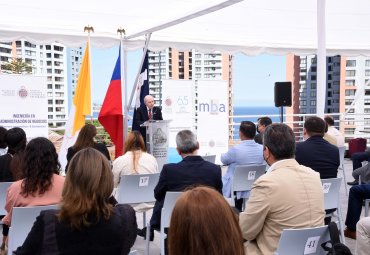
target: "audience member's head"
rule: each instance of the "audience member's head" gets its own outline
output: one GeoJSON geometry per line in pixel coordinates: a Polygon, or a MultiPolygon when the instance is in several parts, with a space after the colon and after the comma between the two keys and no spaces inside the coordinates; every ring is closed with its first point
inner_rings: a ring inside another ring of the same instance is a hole
{"type": "Polygon", "coordinates": [[[24,152],[22,168],[23,170],[22,195],[26,197],[37,193],[42,194],[49,190],[52,184],[52,180],[53,174],[59,174],[60,168],[61,167],[59,162],[57,153],[53,143],[46,138],[42,137],[38,137],[33,139],[28,143],[24,152]]]}
{"type": "Polygon", "coordinates": [[[178,199],[175,206],[171,217],[171,221],[169,231],[169,254],[184,255],[211,254],[228,255],[226,254],[240,255],[244,254],[243,238],[238,221],[238,217],[233,210],[219,192],[211,188],[205,187],[196,187],[183,193],[178,199]]]}
{"type": "Polygon", "coordinates": [[[6,136],[7,131],[4,127],[0,126],[0,149],[5,149],[7,146],[5,139],[5,134],[6,136]]]}
{"type": "Polygon", "coordinates": [[[334,126],[334,120],[332,116],[327,115],[327,116],[324,117],[325,122],[326,122],[329,127],[332,126],[334,126]]]}
{"type": "Polygon", "coordinates": [[[27,138],[26,139],[26,134],[23,129],[16,127],[9,129],[6,133],[5,137],[5,141],[8,146],[8,153],[13,154],[13,155],[20,151],[23,151],[26,146],[27,138]]]}
{"type": "Polygon", "coordinates": [[[136,131],[131,131],[133,132],[130,132],[127,139],[125,143],[125,153],[129,151],[135,151],[139,150],[142,151],[146,151],[145,147],[144,140],[140,132],[136,131]]]}
{"type": "Polygon", "coordinates": [[[306,137],[319,136],[323,137],[325,133],[325,121],[319,117],[314,116],[306,119],[304,125],[304,136],[306,137]]]}
{"type": "Polygon", "coordinates": [[[94,145],[94,137],[96,136],[97,132],[96,128],[94,125],[90,124],[85,124],[81,129],[79,133],[76,141],[74,145],[73,144],[73,149],[76,151],[89,147],[93,147],[94,145]]]}
{"type": "Polygon", "coordinates": [[[249,121],[242,121],[240,125],[239,131],[239,135],[241,139],[241,140],[252,139],[255,137],[256,131],[256,126],[253,122],[249,121]]]}
{"type": "Polygon", "coordinates": [[[147,108],[152,109],[154,106],[154,97],[150,95],[148,95],[144,97],[144,104],[145,104],[147,108]]]}
{"type": "Polygon", "coordinates": [[[109,162],[103,154],[92,148],[87,148],[82,150],[81,150],[72,158],[63,188],[61,208],[59,215],[59,219],[70,223],[71,227],[75,229],[80,229],[84,227],[88,227],[91,223],[97,222],[100,217],[108,219],[112,211],[112,206],[109,202],[109,197],[111,196],[113,189],[113,176],[109,162]]]}
{"type": "Polygon", "coordinates": [[[295,150],[295,137],[292,129],[288,126],[284,124],[276,123],[268,126],[265,131],[263,139],[264,143],[264,157],[266,162],[270,165],[275,162],[280,160],[294,158],[295,150]]]}
{"type": "Polygon", "coordinates": [[[177,150],[180,155],[185,154],[194,154],[199,148],[199,144],[195,135],[192,131],[188,130],[181,130],[176,136],[176,138],[177,150]]]}
{"type": "Polygon", "coordinates": [[[257,119],[257,130],[259,133],[263,133],[265,131],[266,127],[272,124],[272,122],[271,118],[270,118],[266,116],[265,117],[261,117],[257,119]]]}

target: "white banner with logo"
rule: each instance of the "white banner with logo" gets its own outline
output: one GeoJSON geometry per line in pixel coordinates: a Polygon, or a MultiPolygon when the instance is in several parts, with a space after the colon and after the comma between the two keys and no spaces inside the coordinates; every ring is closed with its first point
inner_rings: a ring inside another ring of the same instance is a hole
{"type": "Polygon", "coordinates": [[[0,125],[8,129],[15,127],[20,127],[26,132],[28,141],[33,138],[41,136],[46,138],[48,135],[48,124],[47,120],[48,116],[47,93],[47,82],[46,77],[42,76],[20,75],[7,75],[0,75],[0,125]]]}
{"type": "Polygon", "coordinates": [[[198,93],[197,108],[198,112],[197,131],[197,136],[200,146],[199,155],[216,155],[216,163],[220,164],[220,155],[228,150],[228,96],[228,85],[227,81],[198,81],[198,93]]]}
{"type": "Polygon", "coordinates": [[[176,148],[176,143],[175,138],[177,133],[182,130],[186,129],[193,130],[194,128],[194,94],[194,81],[190,80],[162,80],[162,112],[164,120],[172,120],[169,125],[169,147],[176,148]]]}

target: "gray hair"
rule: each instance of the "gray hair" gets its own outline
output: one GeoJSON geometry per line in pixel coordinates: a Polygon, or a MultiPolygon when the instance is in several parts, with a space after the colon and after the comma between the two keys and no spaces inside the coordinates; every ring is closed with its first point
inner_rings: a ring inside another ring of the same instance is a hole
{"type": "Polygon", "coordinates": [[[198,142],[196,136],[192,131],[188,130],[182,130],[176,135],[176,139],[177,149],[182,153],[191,153],[198,149],[198,142]]]}

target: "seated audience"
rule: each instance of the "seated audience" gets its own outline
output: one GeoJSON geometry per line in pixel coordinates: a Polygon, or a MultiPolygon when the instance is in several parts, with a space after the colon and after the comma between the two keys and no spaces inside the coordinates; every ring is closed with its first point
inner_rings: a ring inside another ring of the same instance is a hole
{"type": "Polygon", "coordinates": [[[323,139],[327,141],[331,144],[335,146],[337,146],[337,139],[332,135],[328,133],[328,126],[326,122],[325,125],[325,133],[323,137],[323,139]]]}
{"type": "Polygon", "coordinates": [[[49,210],[41,212],[37,218],[30,233],[22,246],[18,249],[16,254],[24,255],[29,254],[45,254],[44,251],[48,251],[48,254],[63,254],[67,255],[78,254],[128,254],[136,239],[136,219],[134,210],[128,205],[118,205],[114,206],[109,203],[109,198],[113,190],[113,178],[109,161],[99,152],[91,148],[87,148],[78,152],[71,160],[65,183],[63,190],[61,206],[60,210],[49,210]]]}
{"type": "MultiPolygon", "coordinates": [[[[370,159],[370,150],[365,150],[367,151],[361,152],[353,153],[351,157],[352,162],[353,166],[353,171],[362,167],[362,162],[365,161],[369,161],[370,159]]],[[[355,180],[351,182],[347,182],[348,185],[358,185],[359,183],[359,182],[356,178],[355,180]]]]}
{"type": "Polygon", "coordinates": [[[257,119],[257,130],[258,134],[256,134],[254,138],[255,142],[259,144],[263,144],[262,137],[263,139],[263,134],[267,126],[272,124],[272,122],[271,118],[266,116],[267,117],[261,117],[257,119]]]}
{"type": "MultiPolygon", "coordinates": [[[[256,132],[256,127],[254,123],[249,121],[242,121],[240,125],[239,132],[239,136],[241,140],[241,143],[231,148],[225,153],[221,154],[221,162],[226,165],[229,165],[226,174],[222,177],[223,185],[223,195],[226,197],[232,197],[231,190],[231,186],[233,182],[233,177],[236,165],[260,165],[264,164],[262,145],[255,142],[254,139],[256,132]]],[[[244,194],[240,194],[241,192],[236,192],[238,193],[235,199],[235,207],[240,211],[242,210],[243,200],[246,196],[245,191],[244,194]]]]}
{"type": "Polygon", "coordinates": [[[183,193],[178,199],[172,213],[168,239],[169,245],[169,254],[184,255],[212,254],[225,255],[231,254],[236,255],[244,255],[243,239],[238,222],[238,217],[226,201],[216,190],[206,187],[196,187],[183,193]]]}
{"type": "Polygon", "coordinates": [[[346,217],[345,224],[347,227],[344,231],[344,235],[349,238],[356,239],[356,225],[360,218],[361,214],[363,201],[366,199],[370,199],[370,184],[364,184],[362,185],[356,185],[350,188],[348,200],[347,214],[346,217]]]}
{"type": "Polygon", "coordinates": [[[337,177],[338,168],[340,163],[339,152],[338,147],[331,144],[323,139],[325,132],[325,124],[324,120],[319,117],[314,116],[307,118],[304,124],[304,128],[303,133],[305,141],[297,144],[296,148],[295,157],[296,161],[300,164],[311,168],[320,174],[321,179],[333,178],[337,177]]]}
{"type": "Polygon", "coordinates": [[[7,145],[5,140],[5,136],[7,131],[4,127],[0,126],[0,156],[5,155],[7,152],[7,145]]]}
{"type": "Polygon", "coordinates": [[[97,132],[96,128],[94,125],[90,124],[85,124],[81,129],[78,135],[77,139],[75,143],[72,147],[68,148],[67,156],[67,164],[65,170],[66,174],[68,170],[69,163],[73,156],[79,151],[85,148],[91,147],[97,150],[103,154],[109,161],[110,159],[110,155],[108,150],[104,144],[102,143],[96,143],[94,140],[95,135],[96,137],[97,132]]]}
{"type": "Polygon", "coordinates": [[[137,131],[133,131],[129,134],[125,144],[125,154],[115,159],[113,163],[114,187],[117,187],[120,181],[121,175],[144,174],[158,173],[158,165],[156,159],[150,154],[146,152],[145,147],[144,141],[142,135],[137,131]]]}
{"type": "Polygon", "coordinates": [[[357,235],[356,244],[356,249],[355,254],[360,255],[368,255],[370,250],[370,217],[365,217],[361,219],[360,219],[356,225],[356,237],[357,235]]]}
{"type": "MultiPolygon", "coordinates": [[[[194,133],[189,130],[181,130],[176,136],[177,151],[182,158],[182,161],[178,163],[165,164],[162,169],[158,183],[155,188],[154,193],[156,200],[152,216],[150,222],[151,229],[150,240],[154,239],[154,233],[153,229],[160,229],[160,224],[161,212],[165,197],[167,191],[182,191],[188,187],[194,185],[203,185],[213,187],[222,195],[222,189],[221,170],[220,166],[214,164],[204,160],[202,157],[197,155],[197,152],[199,148],[199,144],[194,133]]],[[[146,233],[146,228],[138,231],[138,235],[145,237],[146,233]]]]}
{"type": "Polygon", "coordinates": [[[330,135],[336,139],[336,145],[339,147],[343,147],[345,142],[345,139],[343,135],[339,130],[335,128],[334,124],[334,120],[332,116],[328,116],[328,115],[324,117],[324,119],[328,126],[328,129],[327,134],[330,135]]]}
{"type": "Polygon", "coordinates": [[[22,179],[23,177],[21,166],[20,167],[23,155],[23,152],[26,146],[27,139],[26,134],[23,129],[17,127],[10,129],[6,132],[5,137],[5,141],[8,147],[7,153],[1,156],[0,157],[0,182],[10,182],[22,179]]]}
{"type": "Polygon", "coordinates": [[[271,167],[268,172],[255,181],[244,212],[239,215],[239,222],[244,239],[248,240],[245,246],[246,250],[246,254],[257,254],[272,255],[276,251],[279,239],[283,229],[313,227],[324,225],[324,197],[319,174],[310,168],[298,164],[294,158],[295,146],[295,139],[294,134],[291,128],[284,124],[272,124],[266,128],[263,139],[264,143],[264,159],[271,167]]]}
{"type": "Polygon", "coordinates": [[[354,170],[352,173],[352,175],[355,180],[354,182],[360,183],[360,179],[361,180],[361,184],[369,184],[370,182],[370,164],[367,164],[359,168],[354,170]]]}

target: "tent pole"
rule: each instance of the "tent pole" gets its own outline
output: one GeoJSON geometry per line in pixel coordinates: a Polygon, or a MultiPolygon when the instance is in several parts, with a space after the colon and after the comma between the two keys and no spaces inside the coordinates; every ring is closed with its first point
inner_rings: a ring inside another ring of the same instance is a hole
{"type": "Polygon", "coordinates": [[[148,47],[150,41],[151,33],[150,33],[146,35],[146,39],[144,48],[143,55],[135,80],[134,85],[132,88],[130,99],[127,106],[127,110],[129,111],[131,107],[134,95],[137,88],[137,84],[139,76],[140,75],[143,63],[144,62],[148,47]]]}
{"type": "Polygon", "coordinates": [[[317,35],[318,39],[317,58],[317,79],[316,112],[317,116],[323,117],[325,112],[326,90],[326,27],[325,6],[326,0],[317,0],[317,35]]]}
{"type": "MultiPolygon", "coordinates": [[[[120,35],[120,63],[121,83],[121,98],[122,102],[123,126],[123,131],[122,129],[123,135],[123,143],[124,145],[124,141],[127,136],[127,117],[126,106],[125,108],[127,101],[125,95],[126,88],[127,86],[126,79],[127,75],[124,69],[125,62],[124,60],[124,65],[122,65],[123,47],[123,35],[125,34],[125,30],[121,28],[120,27],[117,31],[120,35]],[[122,76],[123,74],[123,78],[122,76]]],[[[126,55],[126,53],[124,56],[125,59],[126,55]]]]}

